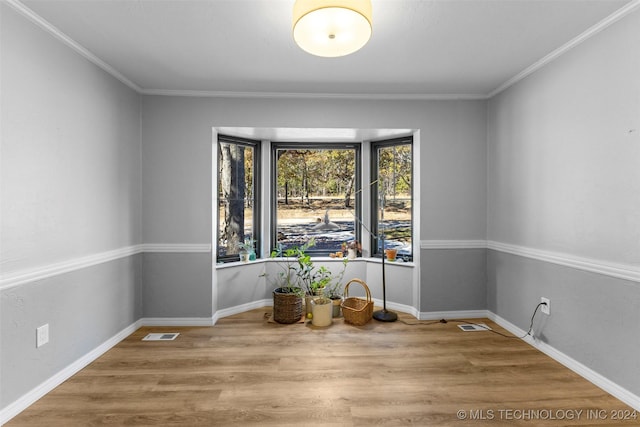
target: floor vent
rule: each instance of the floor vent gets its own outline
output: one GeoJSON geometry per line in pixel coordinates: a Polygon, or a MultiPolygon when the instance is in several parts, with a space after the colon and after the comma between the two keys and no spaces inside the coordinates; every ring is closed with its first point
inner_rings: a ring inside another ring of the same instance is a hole
{"type": "Polygon", "coordinates": [[[461,329],[461,330],[466,332],[477,331],[484,331],[491,330],[491,328],[487,326],[487,325],[483,323],[478,323],[480,324],[462,324],[457,326],[461,329]]]}
{"type": "Polygon", "coordinates": [[[179,334],[180,333],[151,333],[147,335],[141,340],[146,341],[171,341],[176,339],[179,334]]]}

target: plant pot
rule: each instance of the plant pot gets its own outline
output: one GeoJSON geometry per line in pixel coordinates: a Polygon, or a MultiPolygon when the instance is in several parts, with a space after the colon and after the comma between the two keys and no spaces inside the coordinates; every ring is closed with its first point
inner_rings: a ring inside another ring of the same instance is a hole
{"type": "Polygon", "coordinates": [[[386,258],[387,260],[391,262],[395,261],[397,256],[397,249],[387,249],[385,250],[386,258]]]}
{"type": "Polygon", "coordinates": [[[357,254],[356,249],[348,249],[347,252],[347,259],[348,259],[352,260],[357,258],[357,254]]]}
{"type": "Polygon", "coordinates": [[[320,287],[322,288],[316,288],[312,290],[314,296],[323,296],[325,292],[325,287],[320,287]]]}
{"type": "Polygon", "coordinates": [[[273,318],[275,322],[285,324],[291,324],[300,321],[302,314],[302,299],[297,292],[293,292],[287,288],[278,288],[273,291],[273,318]]]}
{"type": "Polygon", "coordinates": [[[335,318],[341,317],[341,307],[342,299],[341,297],[339,298],[331,298],[332,304],[333,304],[332,313],[332,317],[335,318]]]}
{"type": "Polygon", "coordinates": [[[316,297],[311,300],[312,312],[312,326],[325,327],[331,325],[332,321],[332,309],[333,305],[330,299],[322,297],[316,297]]]}
{"type": "Polygon", "coordinates": [[[239,254],[241,263],[242,262],[248,262],[249,260],[249,253],[245,252],[240,252],[239,254]]]}

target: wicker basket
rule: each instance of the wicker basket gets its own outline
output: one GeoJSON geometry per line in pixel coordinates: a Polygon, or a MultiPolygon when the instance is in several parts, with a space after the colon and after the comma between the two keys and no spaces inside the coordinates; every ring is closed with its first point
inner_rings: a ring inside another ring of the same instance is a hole
{"type": "Polygon", "coordinates": [[[352,279],[345,285],[344,292],[344,296],[345,298],[341,305],[345,322],[357,326],[361,326],[367,323],[372,319],[373,309],[373,302],[371,298],[371,294],[369,289],[365,282],[359,279],[352,279]],[[361,298],[353,297],[348,297],[348,290],[351,283],[354,282],[360,284],[364,289],[366,293],[366,300],[361,298]]]}
{"type": "Polygon", "coordinates": [[[302,314],[302,298],[298,295],[279,288],[273,291],[273,320],[278,323],[285,324],[291,324],[300,321],[302,314]]]}

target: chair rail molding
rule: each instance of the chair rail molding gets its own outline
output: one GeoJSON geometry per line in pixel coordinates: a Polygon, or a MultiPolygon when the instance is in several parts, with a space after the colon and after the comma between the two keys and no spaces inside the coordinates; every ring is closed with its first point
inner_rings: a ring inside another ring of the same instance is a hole
{"type": "Polygon", "coordinates": [[[0,290],[4,290],[26,284],[34,281],[41,280],[85,268],[143,253],[210,253],[212,245],[208,243],[188,244],[164,244],[155,243],[151,244],[138,244],[75,258],[41,266],[37,266],[12,272],[2,273],[0,276],[0,290]]]}
{"type": "Polygon", "coordinates": [[[493,241],[487,241],[487,247],[488,249],[551,263],[585,271],[606,275],[612,277],[636,282],[640,282],[640,266],[618,263],[581,257],[575,255],[531,248],[493,241]]]}

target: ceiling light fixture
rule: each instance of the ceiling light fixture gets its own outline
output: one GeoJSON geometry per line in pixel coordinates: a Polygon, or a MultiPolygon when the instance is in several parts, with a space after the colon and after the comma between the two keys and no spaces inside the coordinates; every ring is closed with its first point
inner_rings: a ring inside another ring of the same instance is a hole
{"type": "Polygon", "coordinates": [[[336,57],[348,55],[362,48],[370,39],[372,31],[372,11],[371,0],[296,0],[293,10],[293,36],[295,41],[303,50],[314,55],[325,57],[336,57]]]}

